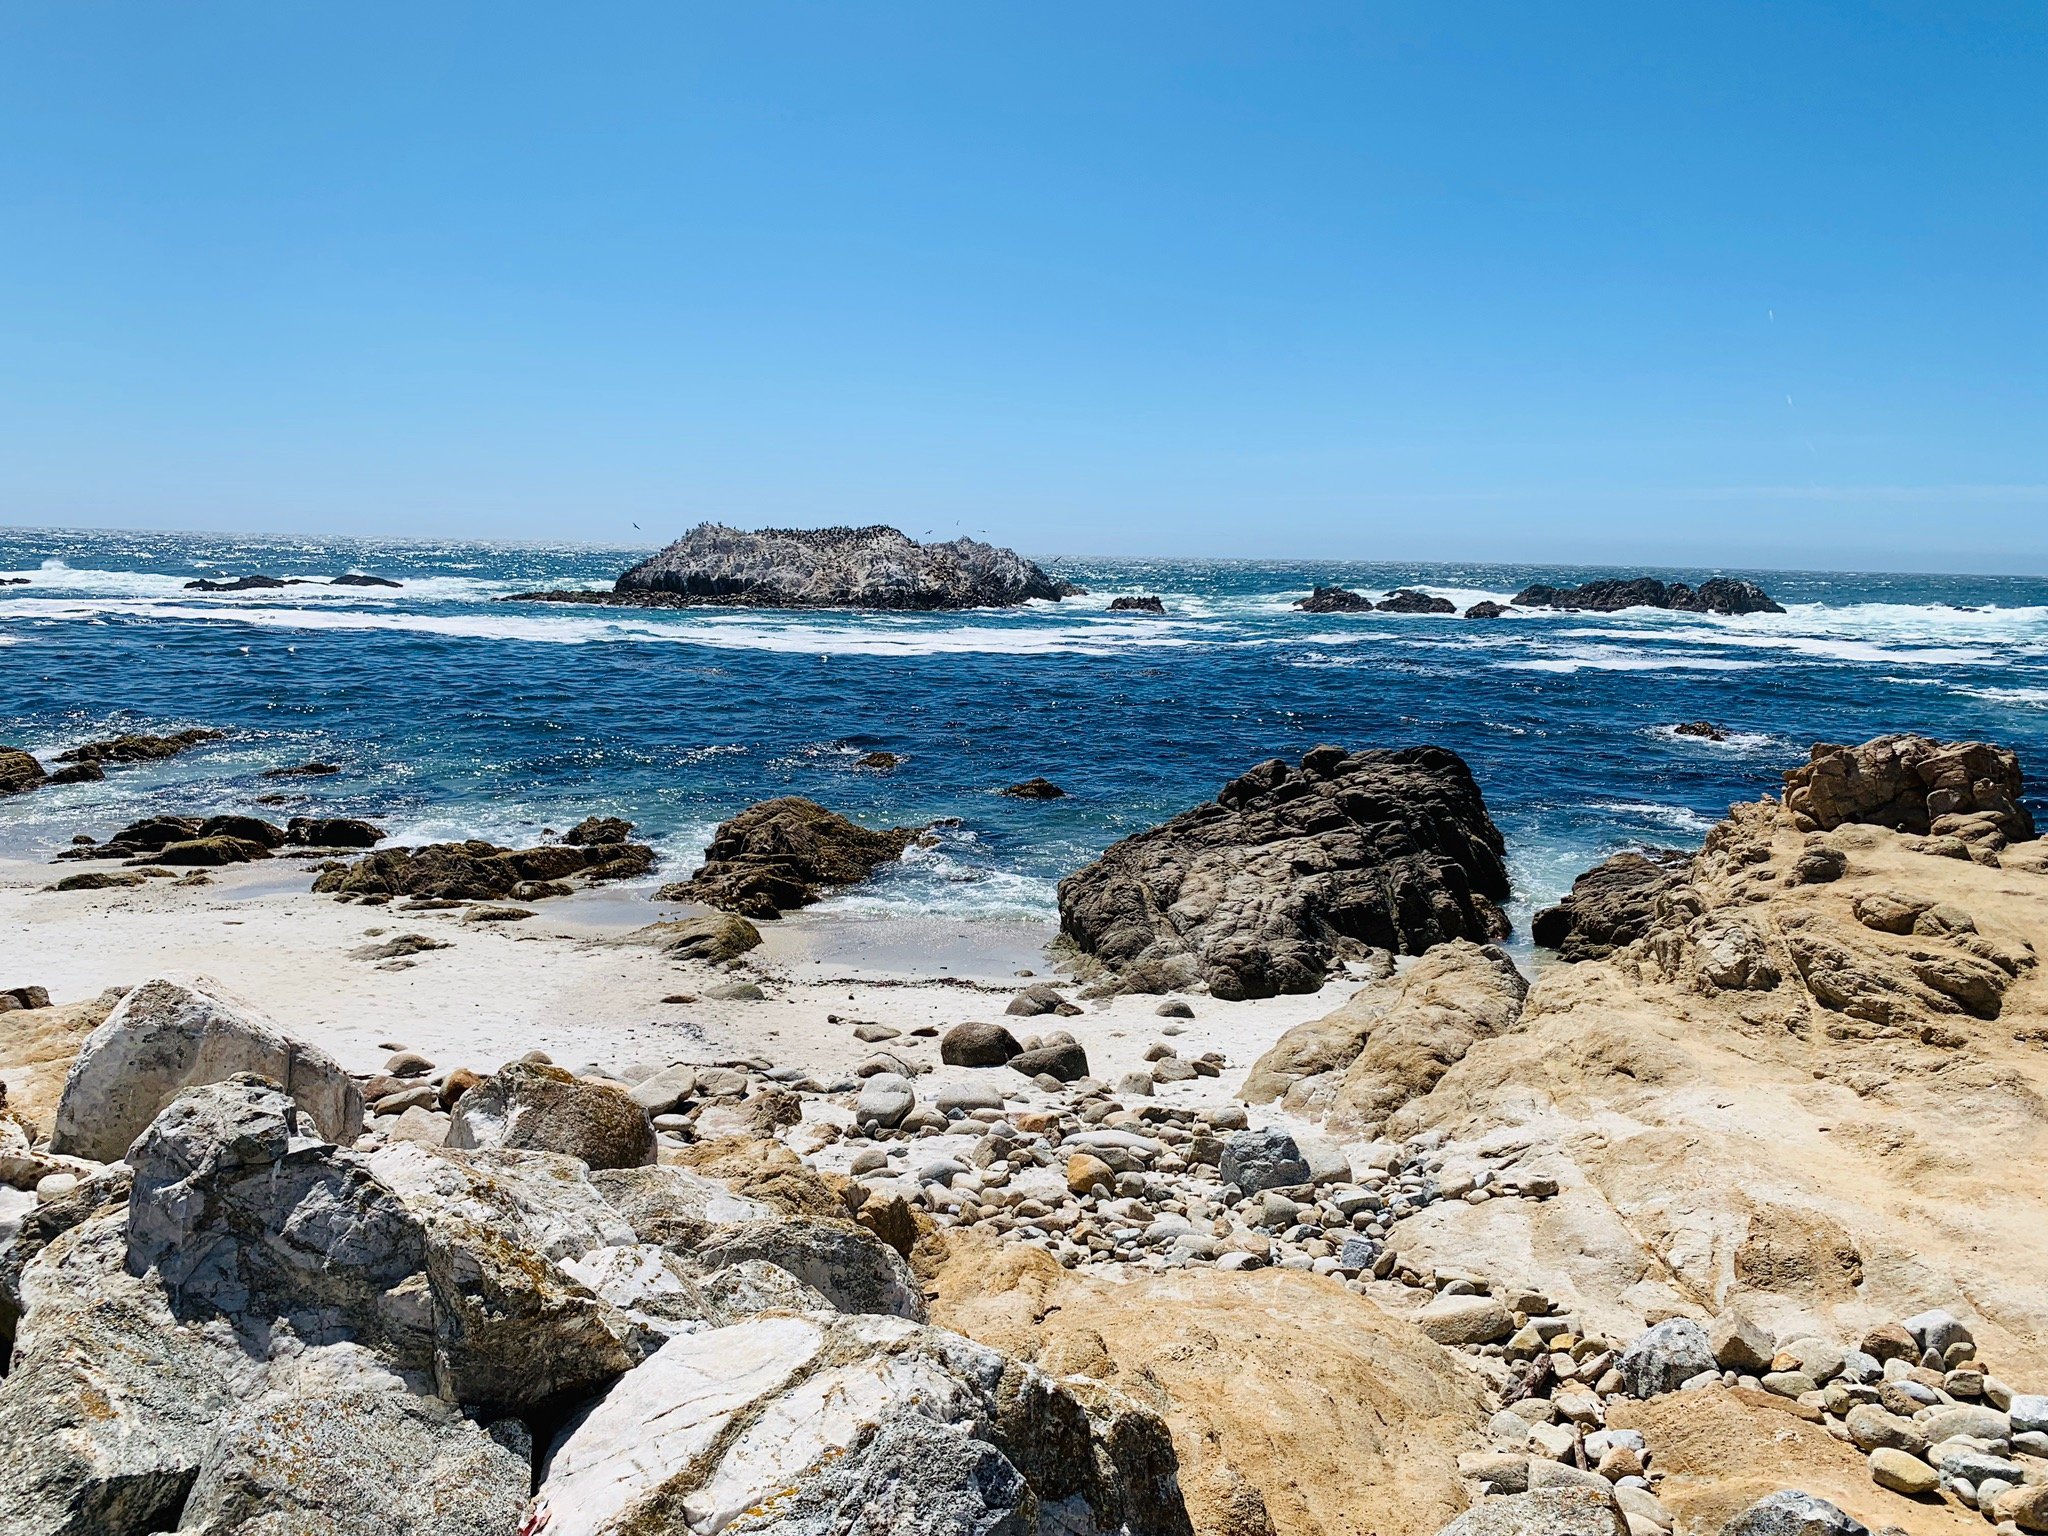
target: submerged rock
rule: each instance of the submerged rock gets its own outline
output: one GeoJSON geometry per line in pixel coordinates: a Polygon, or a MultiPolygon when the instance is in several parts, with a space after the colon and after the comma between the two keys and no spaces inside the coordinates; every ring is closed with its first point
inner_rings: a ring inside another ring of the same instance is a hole
{"type": "Polygon", "coordinates": [[[1012,798],[1035,800],[1048,800],[1066,797],[1067,792],[1060,786],[1042,777],[1037,777],[1004,787],[999,793],[1012,798]]]}
{"type": "Polygon", "coordinates": [[[790,608],[847,608],[916,611],[1015,606],[1031,600],[1057,601],[1078,591],[1012,551],[965,538],[926,545],[884,526],[747,532],[707,522],[620,576],[611,592],[560,591],[518,594],[511,599],[649,606],[727,605],[790,608]]]}
{"type": "Polygon", "coordinates": [[[1696,589],[1684,583],[1665,583],[1649,576],[1630,579],[1600,579],[1572,588],[1533,583],[1513,598],[1515,606],[1610,612],[1633,607],[1644,607],[1719,614],[1780,613],[1786,611],[1758,585],[1746,580],[1718,577],[1707,579],[1696,589]]]}
{"type": "Polygon", "coordinates": [[[1099,959],[1129,990],[1174,991],[1203,980],[1217,997],[1233,999],[1317,990],[1334,962],[1378,948],[1413,954],[1453,938],[1493,939],[1507,931],[1497,902],[1508,894],[1502,839],[1462,758],[1436,746],[1356,753],[1325,745],[1307,753],[1298,769],[1275,759],[1227,784],[1216,800],[1111,846],[1096,863],[1060,882],[1061,931],[1084,953],[1099,959]]]}
{"type": "Polygon", "coordinates": [[[664,899],[694,900],[751,918],[768,918],[819,900],[829,888],[857,883],[870,877],[879,866],[897,860],[919,833],[912,828],[867,829],[803,797],[786,796],[759,803],[719,826],[706,850],[704,863],[688,881],[662,889],[664,899]]]}
{"type": "Polygon", "coordinates": [[[1673,849],[1644,852],[1626,851],[1612,856],[1577,877],[1569,894],[1556,905],[1536,913],[1530,930],[1535,944],[1558,951],[1566,961],[1598,960],[1649,932],[1656,918],[1657,898],[1686,882],[1693,856],[1673,849]]]}

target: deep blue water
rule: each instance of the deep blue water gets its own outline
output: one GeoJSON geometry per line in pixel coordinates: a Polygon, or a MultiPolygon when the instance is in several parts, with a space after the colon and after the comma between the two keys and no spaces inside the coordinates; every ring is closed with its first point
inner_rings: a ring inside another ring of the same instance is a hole
{"type": "Polygon", "coordinates": [[[120,730],[218,725],[232,737],[166,764],[113,771],[106,782],[0,800],[0,851],[46,850],[158,809],[252,809],[255,794],[286,788],[324,811],[375,816],[406,840],[466,834],[517,842],[595,811],[630,817],[666,852],[668,878],[688,871],[709,827],[757,798],[800,792],[874,825],[960,818],[941,844],[840,906],[968,913],[1050,912],[1053,883],[1112,840],[1198,802],[1253,762],[1328,742],[1356,746],[1441,742],[1468,758],[1507,837],[1520,917],[1606,851],[1638,842],[1692,845],[1730,802],[1773,789],[1813,740],[1855,740],[1893,729],[2003,741],[2048,764],[2048,580],[1750,572],[1792,610],[1784,616],[1519,614],[1495,623],[1400,615],[1306,616],[1287,606],[1317,581],[1371,591],[1415,584],[1467,603],[1545,581],[1645,572],[1535,567],[1174,562],[1062,563],[1095,596],[1021,611],[916,616],[584,609],[492,603],[493,595],[544,585],[603,583],[646,550],[0,530],[0,571],[31,583],[0,588],[0,741],[45,753],[120,730]],[[218,597],[182,588],[200,574],[332,575],[349,569],[401,579],[402,590],[305,587],[218,597]],[[319,756],[344,765],[342,776],[281,786],[259,771],[319,756]],[[1068,800],[1020,804],[993,791],[1036,774],[1064,785],[1068,800]],[[1121,592],[1163,595],[1166,619],[1104,611],[1121,592]],[[1722,745],[1672,736],[1668,726],[1699,717],[1735,733],[1722,745]],[[856,757],[879,747],[906,759],[888,775],[857,769],[856,757]]]}

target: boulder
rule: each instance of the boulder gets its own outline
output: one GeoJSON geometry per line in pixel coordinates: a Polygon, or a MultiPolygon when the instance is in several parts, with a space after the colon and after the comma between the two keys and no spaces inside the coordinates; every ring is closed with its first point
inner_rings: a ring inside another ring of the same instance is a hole
{"type": "Polygon", "coordinates": [[[1741,1374],[1761,1375],[1769,1370],[1776,1352],[1773,1335],[1739,1311],[1729,1311],[1718,1315],[1708,1327],[1709,1348],[1715,1364],[1725,1370],[1733,1370],[1741,1374]]]}
{"type": "Polygon", "coordinates": [[[655,1162],[658,1143],[648,1113],[624,1088],[612,1083],[580,1078],[558,1067],[521,1061],[510,1063],[463,1094],[455,1107],[447,1145],[452,1149],[501,1147],[561,1153],[579,1159],[594,1170],[640,1166],[655,1162]]]}
{"type": "Polygon", "coordinates": [[[761,944],[761,934],[751,921],[734,913],[718,912],[658,923],[640,931],[638,936],[653,939],[675,958],[720,963],[734,959],[761,944]]]}
{"type": "Polygon", "coordinates": [[[1247,1197],[1272,1188],[1296,1186],[1310,1181],[1310,1169],[1293,1137],[1276,1128],[1237,1132],[1225,1142],[1220,1165],[1220,1180],[1227,1185],[1236,1185],[1247,1197]]]}
{"type": "Polygon", "coordinates": [[[631,1091],[631,1098],[651,1116],[672,1112],[688,1101],[696,1089],[696,1068],[686,1064],[677,1064],[658,1072],[636,1084],[631,1091]]]}
{"type": "Polygon", "coordinates": [[[510,1536],[518,1528],[529,1494],[531,1445],[525,1427],[511,1418],[480,1426],[451,1403],[415,1393],[364,1349],[338,1344],[273,1362],[264,1369],[256,1387],[227,1414],[198,1472],[178,1528],[182,1536],[295,1536],[315,1530],[337,1536],[510,1536]]]}
{"type": "Polygon", "coordinates": [[[1049,1076],[1061,1082],[1074,1082],[1089,1075],[1089,1064],[1084,1048],[1071,1040],[1057,1042],[1014,1054],[1005,1065],[1028,1077],[1049,1076]]]}
{"type": "Polygon", "coordinates": [[[1584,1486],[1567,1486],[1487,1498],[1441,1529],[1437,1536],[1630,1536],[1630,1529],[1612,1494],[1584,1486]]]}
{"type": "Polygon", "coordinates": [[[367,821],[354,818],[332,818],[292,817],[286,827],[286,841],[293,845],[321,848],[367,849],[373,847],[388,835],[383,829],[367,821]]]}
{"type": "Polygon", "coordinates": [[[1021,1053],[1021,1045],[1006,1027],[993,1023],[969,1021],[957,1025],[947,1031],[940,1041],[940,1059],[943,1064],[967,1067],[993,1067],[1005,1065],[1021,1053]]]}
{"type": "Polygon", "coordinates": [[[1488,940],[1506,932],[1498,901],[1508,894],[1502,839],[1462,758],[1438,747],[1354,752],[1318,746],[1295,767],[1273,759],[1226,785],[1216,800],[1111,846],[1095,863],[1059,883],[1062,932],[1133,990],[1179,990],[1200,979],[1217,998],[1234,999],[1316,990],[1339,958],[1362,958],[1373,948],[1416,954],[1452,938],[1488,940]]]}
{"type": "Polygon", "coordinates": [[[707,1273],[753,1260],[773,1264],[821,1295],[841,1312],[887,1314],[922,1322],[926,1315],[922,1289],[901,1255],[870,1232],[850,1221],[795,1218],[744,1222],[710,1231],[690,1259],[707,1273]]]}
{"type": "Polygon", "coordinates": [[[1311,594],[1294,605],[1297,610],[1314,614],[1360,612],[1371,610],[1371,600],[1358,593],[1339,587],[1317,585],[1311,594]]]}
{"type": "Polygon", "coordinates": [[[693,1255],[714,1229],[772,1219],[776,1211],[761,1201],[736,1195],[722,1183],[684,1168],[665,1166],[597,1171],[590,1180],[603,1199],[626,1221],[631,1234],[625,1241],[660,1245],[685,1256],[693,1255]]]}
{"type": "Polygon", "coordinates": [[[1456,605],[1447,599],[1410,588],[1402,588],[1390,592],[1386,598],[1373,605],[1376,611],[1404,614],[1447,614],[1457,612],[1456,605]]]}
{"type": "Polygon", "coordinates": [[[1827,1500],[1794,1489],[1773,1493],[1751,1505],[1721,1527],[1721,1536],[1868,1536],[1867,1527],[1827,1500]]]}
{"type": "Polygon", "coordinates": [[[1163,616],[1165,610],[1162,599],[1155,595],[1148,596],[1120,596],[1112,600],[1109,606],[1109,612],[1142,612],[1163,616]]]}
{"type": "Polygon", "coordinates": [[[0,1510],[8,1536],[145,1536],[172,1529],[223,1420],[234,1406],[227,1382],[241,1353],[217,1335],[173,1315],[159,1286],[127,1274],[124,1216],[114,1211],[59,1234],[21,1276],[26,1312],[9,1371],[0,1386],[0,1510]]]}
{"type": "Polygon", "coordinates": [[[1454,1346],[1492,1343],[1509,1337],[1515,1330],[1513,1317],[1504,1302],[1495,1297],[1479,1295],[1439,1296],[1414,1316],[1416,1327],[1437,1343],[1454,1346]]]}
{"type": "Polygon", "coordinates": [[[592,815],[584,818],[561,835],[561,842],[574,846],[615,846],[628,844],[634,829],[633,823],[617,817],[592,815]]]}
{"type": "Polygon", "coordinates": [[[1536,912],[1530,931],[1535,944],[1557,950],[1566,961],[1599,960],[1648,933],[1656,918],[1658,897],[1687,882],[1693,856],[1678,850],[1661,850],[1627,851],[1613,855],[1576,878],[1569,894],[1556,905],[1536,912]]]}
{"type": "Polygon", "coordinates": [[[1678,1389],[1686,1380],[1717,1368],[1709,1336],[1699,1323],[1689,1318],[1672,1318],[1649,1329],[1628,1346],[1615,1363],[1627,1390],[1634,1397],[1645,1399],[1678,1389]]]}
{"type": "Polygon", "coordinates": [[[994,1536],[1043,1530],[1185,1536],[1191,1529],[1177,1488],[1171,1443],[1159,1419],[1084,1383],[1064,1384],[959,1336],[893,1318],[777,1314],[674,1340],[567,1429],[544,1461],[533,1512],[550,1536],[594,1536],[669,1521],[702,1530],[741,1529],[784,1536],[823,1533],[931,1532],[994,1536]]]}
{"type": "Polygon", "coordinates": [[[1628,579],[1601,579],[1565,589],[1541,583],[1528,586],[1512,600],[1516,606],[1611,612],[1633,607],[1650,607],[1682,611],[1723,614],[1781,613],[1785,610],[1752,581],[1717,577],[1704,581],[1696,589],[1684,583],[1665,583],[1652,577],[1628,579]]]}
{"type": "Polygon", "coordinates": [[[2019,842],[2034,837],[2033,820],[2022,802],[2023,780],[2017,755],[2009,749],[1981,742],[1942,742],[1914,734],[1881,736],[1856,746],[1814,744],[1807,764],[1786,774],[1784,804],[1801,830],[1829,830],[1848,823],[1868,823],[1928,835],[1937,819],[1952,815],[1983,816],[2004,841],[2019,842]]]}
{"type": "Polygon", "coordinates": [[[866,1077],[858,1095],[855,1111],[857,1123],[890,1129],[899,1125],[917,1107],[914,1087],[906,1076],[892,1071],[880,1071],[866,1077]]]}
{"type": "Polygon", "coordinates": [[[0,747],[0,796],[23,793],[42,786],[46,782],[48,775],[38,760],[28,752],[13,747],[0,747]]]}
{"type": "Polygon", "coordinates": [[[1503,616],[1509,611],[1506,606],[1491,600],[1483,600],[1472,605],[1465,610],[1463,616],[1468,619],[1495,619],[1503,616]]]}
{"type": "Polygon", "coordinates": [[[863,827],[803,797],[785,796],[756,804],[718,827],[705,853],[705,862],[687,882],[663,890],[672,899],[690,899],[750,918],[766,918],[817,901],[832,888],[866,881],[881,865],[896,861],[919,834],[915,828],[874,830],[863,827]]]}
{"type": "Polygon", "coordinates": [[[131,1143],[183,1089],[252,1072],[281,1086],[301,1106],[320,1135],[337,1143],[352,1143],[362,1130],[363,1104],[355,1084],[337,1063],[316,1047],[290,1039],[255,1012],[206,981],[188,985],[156,978],[131,991],[84,1043],[65,1080],[50,1143],[54,1151],[109,1163],[125,1156],[131,1143]]]}

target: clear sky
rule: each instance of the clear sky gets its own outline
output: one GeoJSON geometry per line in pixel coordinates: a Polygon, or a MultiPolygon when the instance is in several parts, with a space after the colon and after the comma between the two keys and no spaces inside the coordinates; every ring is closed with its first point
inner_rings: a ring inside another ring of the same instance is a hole
{"type": "Polygon", "coordinates": [[[328,3],[0,2],[0,523],[663,541],[693,523],[893,522],[914,533],[972,531],[1038,554],[1191,554],[2048,570],[2048,9],[2038,4],[1089,3],[328,3]]]}

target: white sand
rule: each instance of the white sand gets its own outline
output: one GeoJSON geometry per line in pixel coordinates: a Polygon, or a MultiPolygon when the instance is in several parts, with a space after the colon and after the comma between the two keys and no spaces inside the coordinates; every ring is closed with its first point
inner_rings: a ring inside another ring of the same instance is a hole
{"type": "MultiPolygon", "coordinates": [[[[1056,981],[1043,949],[1053,929],[1029,922],[877,918],[815,910],[761,926],[767,941],[732,970],[673,960],[630,936],[637,927],[677,912],[634,890],[600,890],[536,904],[534,917],[519,923],[466,923],[459,912],[408,913],[311,895],[308,867],[290,858],[214,871],[214,886],[181,888],[159,879],[132,890],[54,893],[42,889],[64,874],[116,865],[0,861],[0,985],[42,984],[60,1003],[159,976],[211,976],[295,1035],[323,1046],[352,1071],[375,1069],[395,1045],[420,1050],[440,1065],[488,1069],[537,1047],[570,1068],[714,1062],[752,1056],[828,1074],[843,1072],[875,1049],[854,1039],[855,1024],[876,1021],[906,1032],[891,1047],[936,1064],[936,1040],[911,1038],[910,1030],[1000,1016],[1024,969],[1056,981]],[[398,969],[350,953],[410,932],[451,942],[398,969]],[[767,1000],[663,1003],[734,979],[758,982],[767,1000]]],[[[1161,1088],[1164,1103],[1221,1102],[1242,1079],[1243,1070],[1287,1027],[1335,1008],[1356,986],[1340,980],[1315,995],[1230,1003],[1193,996],[1194,1020],[1156,1018],[1157,998],[1136,996],[1085,1004],[1081,1016],[1005,1019],[1019,1036],[1065,1027],[1086,1047],[1094,1075],[1109,1081],[1141,1065],[1145,1048],[1176,1022],[1181,1056],[1220,1050],[1231,1065],[1223,1077],[1161,1088]]]]}

